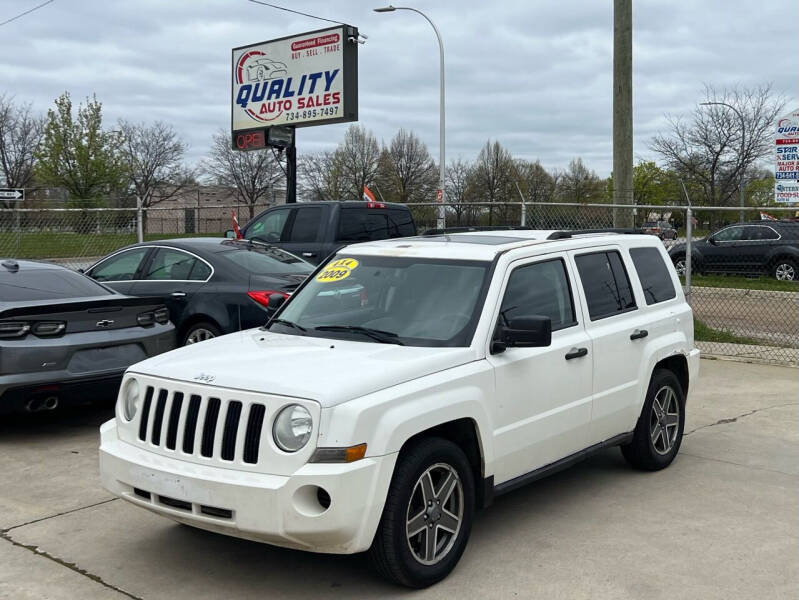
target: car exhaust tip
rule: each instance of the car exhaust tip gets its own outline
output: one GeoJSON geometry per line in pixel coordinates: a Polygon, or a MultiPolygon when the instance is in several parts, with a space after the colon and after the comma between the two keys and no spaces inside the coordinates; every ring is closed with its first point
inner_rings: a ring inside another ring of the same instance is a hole
{"type": "Polygon", "coordinates": [[[53,410],[57,408],[59,403],[58,397],[54,396],[50,396],[45,399],[43,406],[45,410],[53,410]]]}
{"type": "Polygon", "coordinates": [[[26,410],[31,413],[38,412],[45,410],[54,410],[59,405],[59,400],[57,396],[50,396],[45,398],[39,397],[33,398],[28,401],[25,406],[26,410]]]}

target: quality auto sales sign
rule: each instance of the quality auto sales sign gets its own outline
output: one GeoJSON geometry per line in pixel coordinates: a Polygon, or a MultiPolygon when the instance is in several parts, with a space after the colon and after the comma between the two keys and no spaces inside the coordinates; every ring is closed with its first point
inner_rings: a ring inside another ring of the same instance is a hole
{"type": "Polygon", "coordinates": [[[357,120],[357,28],[343,25],[337,27],[235,48],[232,52],[232,132],[237,132],[280,125],[299,127],[357,120]]]}

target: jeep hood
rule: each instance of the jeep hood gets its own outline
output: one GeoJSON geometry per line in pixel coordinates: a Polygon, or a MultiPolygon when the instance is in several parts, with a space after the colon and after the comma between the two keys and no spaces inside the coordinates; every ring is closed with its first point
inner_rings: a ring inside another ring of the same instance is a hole
{"type": "Polygon", "coordinates": [[[336,339],[287,335],[261,331],[254,329],[231,334],[171,351],[132,365],[128,371],[194,383],[203,382],[211,386],[229,388],[316,400],[325,408],[408,381],[473,361],[475,353],[468,347],[446,348],[417,347],[336,339]]]}

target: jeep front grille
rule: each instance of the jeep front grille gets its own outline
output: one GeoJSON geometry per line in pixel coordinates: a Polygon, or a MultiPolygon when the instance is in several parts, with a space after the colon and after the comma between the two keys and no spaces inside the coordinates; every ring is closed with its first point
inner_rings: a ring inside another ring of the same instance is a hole
{"type": "Polygon", "coordinates": [[[147,386],[139,421],[138,436],[140,441],[174,451],[180,447],[184,454],[231,462],[239,460],[252,465],[258,463],[262,429],[266,416],[265,404],[235,400],[223,400],[215,396],[191,395],[186,403],[183,392],[147,386]]]}

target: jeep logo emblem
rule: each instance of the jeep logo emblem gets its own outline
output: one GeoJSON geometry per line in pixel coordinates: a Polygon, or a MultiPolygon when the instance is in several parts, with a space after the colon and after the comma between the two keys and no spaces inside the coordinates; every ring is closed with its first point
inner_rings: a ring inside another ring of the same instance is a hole
{"type": "Polygon", "coordinates": [[[210,383],[214,381],[216,376],[204,373],[200,373],[200,374],[194,377],[194,380],[199,381],[206,383],[210,383]]]}

